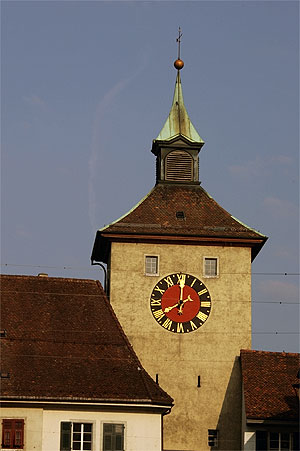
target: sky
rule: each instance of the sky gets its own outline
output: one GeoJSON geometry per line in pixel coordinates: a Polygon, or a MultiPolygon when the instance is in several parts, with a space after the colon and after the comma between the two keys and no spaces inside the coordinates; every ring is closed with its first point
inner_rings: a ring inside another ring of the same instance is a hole
{"type": "Polygon", "coordinates": [[[299,353],[299,1],[121,1],[1,1],[1,122],[2,140],[1,163],[1,273],[38,275],[42,271],[52,276],[103,279],[102,269],[89,265],[96,230],[115,220],[132,208],[155,185],[155,158],[150,151],[152,143],[160,131],[171,107],[176,75],[173,63],[177,56],[178,26],[182,28],[181,56],[185,64],[181,74],[184,99],[190,118],[205,143],[200,153],[200,178],[202,186],[224,208],[238,219],[270,238],[252,264],[253,349],[299,353]]]}

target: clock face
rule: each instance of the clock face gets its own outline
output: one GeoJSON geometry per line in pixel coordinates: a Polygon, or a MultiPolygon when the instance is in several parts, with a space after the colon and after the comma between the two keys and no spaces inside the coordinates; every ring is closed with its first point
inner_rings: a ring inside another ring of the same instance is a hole
{"type": "Polygon", "coordinates": [[[198,329],[208,319],[211,308],[211,300],[209,292],[203,283],[191,274],[174,273],[167,276],[160,280],[154,288],[151,295],[150,302],[150,307],[154,318],[160,326],[171,332],[178,333],[187,333],[198,329]]]}

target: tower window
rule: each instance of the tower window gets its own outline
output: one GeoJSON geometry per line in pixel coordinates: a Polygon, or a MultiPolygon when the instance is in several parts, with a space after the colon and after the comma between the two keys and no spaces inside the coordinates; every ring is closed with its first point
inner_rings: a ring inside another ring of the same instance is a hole
{"type": "Polygon", "coordinates": [[[207,277],[217,277],[219,273],[218,266],[218,258],[204,257],[204,276],[207,277]]]}
{"type": "Polygon", "coordinates": [[[184,182],[193,181],[193,159],[187,151],[176,150],[171,152],[166,156],[165,163],[165,179],[171,181],[180,181],[184,182]]]}
{"type": "Polygon", "coordinates": [[[152,276],[157,276],[159,273],[159,257],[156,255],[146,255],[145,258],[145,275],[152,276]]]}

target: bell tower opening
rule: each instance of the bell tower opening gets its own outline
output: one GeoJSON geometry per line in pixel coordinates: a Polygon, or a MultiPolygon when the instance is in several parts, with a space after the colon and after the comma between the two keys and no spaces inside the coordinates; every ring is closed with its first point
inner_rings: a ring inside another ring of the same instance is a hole
{"type": "Polygon", "coordinates": [[[187,151],[177,150],[169,152],[165,159],[165,180],[170,181],[183,181],[188,182],[193,181],[193,159],[187,151]]]}

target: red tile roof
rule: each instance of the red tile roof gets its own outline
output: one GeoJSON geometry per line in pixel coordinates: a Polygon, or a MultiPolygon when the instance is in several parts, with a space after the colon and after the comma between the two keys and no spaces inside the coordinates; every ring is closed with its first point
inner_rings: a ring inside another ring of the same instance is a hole
{"type": "Polygon", "coordinates": [[[246,415],[247,419],[266,420],[280,420],[299,421],[299,399],[293,386],[300,383],[297,377],[300,365],[300,354],[246,350],[241,350],[241,363],[246,415]]]}
{"type": "Polygon", "coordinates": [[[6,338],[1,338],[2,352],[2,372],[9,373],[9,377],[1,380],[2,385],[1,394],[2,399],[77,400],[86,400],[104,402],[124,402],[149,404],[172,405],[172,398],[157,385],[143,368],[124,333],[98,281],[88,280],[25,276],[1,275],[1,299],[2,319],[1,330],[6,329],[6,338]]]}
{"type": "Polygon", "coordinates": [[[199,185],[158,184],[153,189],[141,202],[128,213],[102,230],[98,231],[93,251],[92,260],[106,261],[108,252],[107,248],[109,241],[122,237],[128,239],[133,236],[150,236],[154,239],[167,239],[171,237],[185,239],[209,241],[216,243],[230,242],[243,243],[253,248],[253,259],[261,248],[267,237],[243,224],[232,216],[225,210],[199,185]],[[180,211],[184,213],[185,219],[178,219],[175,214],[180,211]]]}

